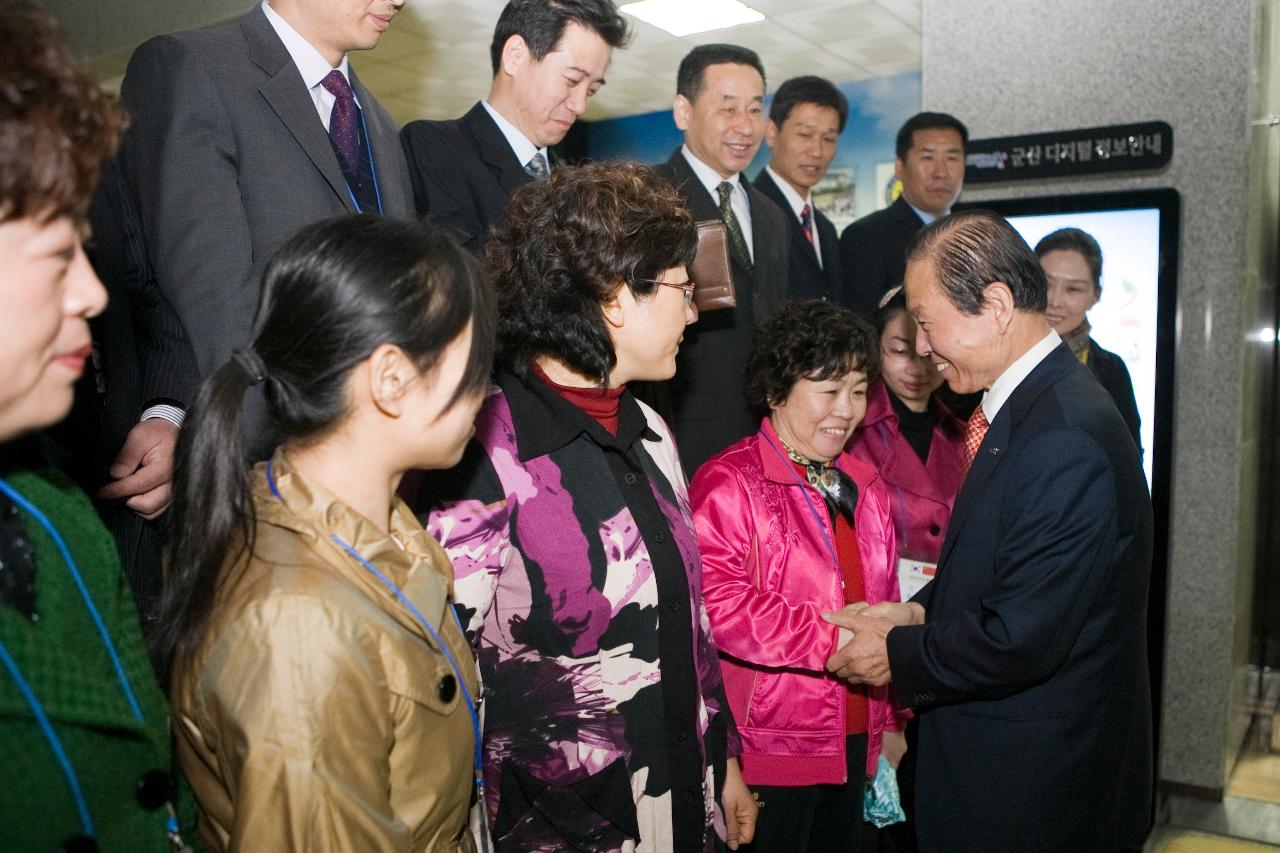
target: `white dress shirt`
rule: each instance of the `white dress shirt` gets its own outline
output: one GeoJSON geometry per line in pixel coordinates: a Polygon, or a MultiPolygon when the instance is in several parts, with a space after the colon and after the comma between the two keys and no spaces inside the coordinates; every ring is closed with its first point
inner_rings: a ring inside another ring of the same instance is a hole
{"type": "Polygon", "coordinates": [[[743,186],[741,173],[737,173],[726,179],[721,177],[716,171],[696,157],[686,145],[682,145],[681,152],[699,180],[707,191],[718,208],[720,198],[718,188],[720,183],[727,181],[734,187],[730,197],[730,205],[738,221],[753,263],[754,263],[754,248],[749,199],[743,186]]]}
{"type": "MultiPolygon", "coordinates": [[[[262,8],[268,20],[283,43],[299,72],[315,105],[318,114],[327,132],[329,128],[331,114],[336,98],[321,85],[321,81],[334,69],[315,47],[302,36],[282,17],[272,8],[267,0],[263,0],[262,8]]],[[[350,84],[350,78],[348,61],[345,54],[337,68],[350,84]]],[[[358,96],[355,101],[359,107],[358,96]]]]}
{"type": "Polygon", "coordinates": [[[481,104],[496,124],[522,166],[527,168],[531,160],[539,153],[543,155],[549,170],[550,166],[549,156],[546,148],[538,148],[527,136],[489,104],[487,100],[482,100],[481,104]]]}
{"type": "Polygon", "coordinates": [[[981,405],[988,422],[992,422],[1001,408],[1014,391],[1045,358],[1059,346],[1061,339],[1057,332],[1051,329],[1047,335],[1032,347],[1004,371],[993,383],[984,396],[981,405]]]}
{"type": "Polygon", "coordinates": [[[803,224],[802,210],[807,204],[810,209],[810,230],[819,268],[823,268],[821,245],[816,218],[817,212],[809,192],[803,197],[780,175],[767,165],[766,170],[771,178],[781,191],[797,219],[803,224]]]}
{"type": "MultiPolygon", "coordinates": [[[[919,217],[923,221],[925,225],[931,224],[939,218],[939,216],[916,207],[908,200],[904,193],[903,199],[908,205],[919,217]]],[[[941,215],[946,216],[950,214],[951,210],[947,209],[941,215]]]]}

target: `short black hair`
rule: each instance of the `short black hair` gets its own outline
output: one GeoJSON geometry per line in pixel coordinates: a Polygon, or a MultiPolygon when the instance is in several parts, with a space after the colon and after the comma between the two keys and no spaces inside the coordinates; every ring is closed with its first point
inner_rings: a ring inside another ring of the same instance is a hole
{"type": "Polygon", "coordinates": [[[757,70],[764,82],[766,80],[765,69],[757,53],[751,49],[731,44],[707,44],[697,46],[686,55],[679,65],[677,76],[677,94],[683,96],[691,102],[696,99],[703,85],[705,71],[709,66],[721,64],[737,64],[749,66],[757,70]]]}
{"type": "Polygon", "coordinates": [[[1094,237],[1081,229],[1073,228],[1061,228],[1047,235],[1038,242],[1034,250],[1039,259],[1053,251],[1074,251],[1082,256],[1089,268],[1097,294],[1101,295],[1101,278],[1103,259],[1101,247],[1094,237]]]}
{"type": "Polygon", "coordinates": [[[824,381],[841,377],[855,369],[866,373],[868,382],[874,381],[880,373],[879,338],[868,322],[841,305],[824,300],[810,299],[789,303],[757,328],[746,368],[746,394],[749,405],[759,414],[764,415],[774,406],[783,404],[799,379],[824,381]]]}
{"type": "Polygon", "coordinates": [[[1047,279],[1038,259],[1022,237],[1004,218],[988,210],[969,210],[944,217],[927,226],[918,233],[907,255],[907,264],[927,260],[933,262],[941,287],[957,310],[971,317],[980,313],[985,301],[985,287],[994,282],[1003,282],[1011,289],[1016,309],[1043,314],[1047,306],[1047,279]]]}
{"type": "Polygon", "coordinates": [[[778,88],[772,100],[769,117],[779,129],[790,115],[794,108],[802,104],[812,104],[833,109],[838,115],[838,131],[842,133],[847,120],[849,109],[847,99],[831,81],[817,76],[807,75],[788,79],[778,88]]]}
{"type": "Polygon", "coordinates": [[[954,130],[960,135],[963,145],[967,145],[969,137],[967,127],[952,115],[938,112],[920,112],[908,119],[899,130],[896,140],[896,157],[901,160],[905,160],[907,153],[913,145],[915,132],[921,130],[954,130]]]}
{"type": "Polygon", "coordinates": [[[611,0],[510,0],[499,16],[490,47],[492,71],[496,75],[500,65],[503,47],[513,35],[520,35],[526,43],[535,61],[541,61],[560,41],[568,23],[572,22],[596,33],[612,48],[624,48],[632,36],[626,19],[611,0]]]}

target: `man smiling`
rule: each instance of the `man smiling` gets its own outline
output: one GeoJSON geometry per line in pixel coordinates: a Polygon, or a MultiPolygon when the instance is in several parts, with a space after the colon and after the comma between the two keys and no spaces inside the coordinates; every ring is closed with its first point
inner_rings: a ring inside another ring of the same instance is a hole
{"type": "Polygon", "coordinates": [[[1146,651],[1146,607],[1152,543],[1152,508],[1135,444],[1112,400],[1045,320],[1047,281],[1027,243],[1003,220],[988,211],[969,211],[940,220],[924,229],[908,255],[905,286],[908,309],[919,325],[916,348],[957,392],[984,392],[966,430],[967,475],[956,501],[935,577],[907,604],[851,605],[828,619],[853,631],[853,639],[827,662],[829,670],[856,683],[892,684],[899,702],[918,711],[917,834],[921,851],[998,850],[1013,853],[1070,853],[1141,848],[1150,820],[1152,771],[1151,710],[1146,651]]]}
{"type": "Polygon", "coordinates": [[[839,135],[843,130],[848,114],[847,99],[830,81],[814,76],[803,76],[786,80],[775,93],[765,134],[771,153],[770,163],[756,177],[754,185],[783,210],[794,214],[788,218],[791,237],[788,295],[794,298],[820,298],[844,304],[844,281],[835,227],[813,202],[812,191],[825,175],[835,155],[839,135]]]}
{"type": "Polygon", "coordinates": [[[466,247],[477,254],[482,248],[490,226],[500,221],[509,195],[524,184],[547,176],[558,162],[550,149],[561,141],[604,83],[612,49],[624,47],[629,39],[628,25],[611,0],[510,0],[497,21],[490,49],[493,78],[488,96],[456,121],[411,121],[401,134],[412,177],[417,213],[451,230],[466,247]]]}
{"type": "Polygon", "coordinates": [[[783,212],[740,174],[755,157],[763,138],[765,79],[763,64],[753,51],[736,45],[712,44],[695,47],[680,63],[673,113],[676,125],[684,132],[684,145],[656,170],[675,185],[697,220],[722,219],[729,235],[730,261],[737,302],[734,308],[708,312],[689,332],[681,349],[676,377],[669,383],[670,403],[660,391],[653,396],[673,421],[685,470],[691,472],[712,455],[755,429],[759,422],[746,405],[744,371],[754,328],[782,305],[787,295],[788,248],[787,223],[783,212]]]}

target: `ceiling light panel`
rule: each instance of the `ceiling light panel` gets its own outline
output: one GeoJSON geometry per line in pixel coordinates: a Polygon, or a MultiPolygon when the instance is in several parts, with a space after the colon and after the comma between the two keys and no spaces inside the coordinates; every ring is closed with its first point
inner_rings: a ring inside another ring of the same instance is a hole
{"type": "Polygon", "coordinates": [[[642,0],[620,6],[620,10],[678,37],[736,26],[765,20],[765,15],[736,0],[656,0],[642,0]]]}

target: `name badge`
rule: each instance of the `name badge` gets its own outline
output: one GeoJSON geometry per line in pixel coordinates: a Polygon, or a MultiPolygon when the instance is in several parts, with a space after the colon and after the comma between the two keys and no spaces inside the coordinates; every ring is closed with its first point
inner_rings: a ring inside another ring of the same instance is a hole
{"type": "Polygon", "coordinates": [[[898,577],[900,588],[901,600],[905,602],[911,598],[936,576],[936,564],[903,558],[899,558],[898,563],[898,577]]]}

